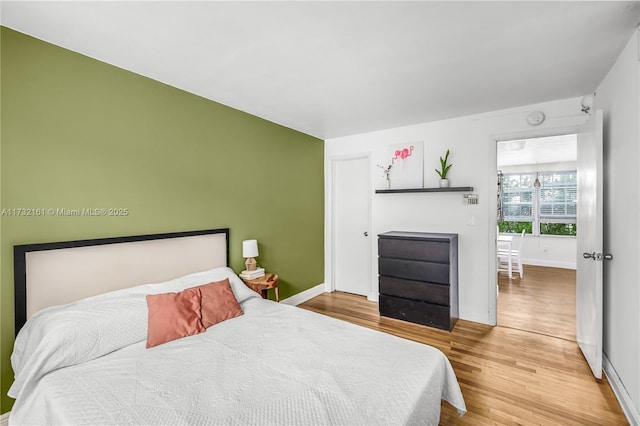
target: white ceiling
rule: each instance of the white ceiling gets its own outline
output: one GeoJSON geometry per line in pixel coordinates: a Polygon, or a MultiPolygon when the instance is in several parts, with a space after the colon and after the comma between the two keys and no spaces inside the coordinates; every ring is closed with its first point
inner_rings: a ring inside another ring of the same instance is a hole
{"type": "Polygon", "coordinates": [[[497,164],[498,168],[506,166],[529,165],[551,163],[577,162],[577,136],[574,134],[556,136],[498,142],[497,147],[497,164]]]}
{"type": "Polygon", "coordinates": [[[593,1],[435,2],[328,2],[260,2],[163,1],[117,2],[1,1],[1,23],[7,27],[323,139],[578,96],[593,92],[621,51],[640,21],[640,2],[593,1]]]}

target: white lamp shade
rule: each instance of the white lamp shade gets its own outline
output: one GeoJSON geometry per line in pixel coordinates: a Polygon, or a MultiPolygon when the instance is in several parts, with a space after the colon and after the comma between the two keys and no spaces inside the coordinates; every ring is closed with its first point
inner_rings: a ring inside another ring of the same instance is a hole
{"type": "Polygon", "coordinates": [[[254,240],[245,240],[242,242],[243,252],[243,257],[246,258],[251,258],[256,257],[259,255],[258,250],[258,245],[257,240],[253,239],[254,240]]]}

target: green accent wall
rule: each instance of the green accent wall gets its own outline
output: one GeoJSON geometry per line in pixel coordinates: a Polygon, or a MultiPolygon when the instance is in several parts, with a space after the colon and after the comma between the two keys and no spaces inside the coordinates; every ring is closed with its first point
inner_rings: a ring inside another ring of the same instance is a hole
{"type": "Polygon", "coordinates": [[[242,269],[241,240],[251,238],[259,240],[259,264],[280,275],[281,297],[285,298],[324,282],[324,212],[323,141],[318,139],[3,27],[1,31],[1,58],[0,205],[1,209],[32,208],[51,209],[128,208],[127,217],[91,217],[54,215],[34,216],[3,215],[0,222],[1,368],[1,413],[9,412],[14,401],[5,395],[14,378],[9,359],[14,341],[13,245],[21,244],[230,227],[230,266],[238,272],[242,269]]]}

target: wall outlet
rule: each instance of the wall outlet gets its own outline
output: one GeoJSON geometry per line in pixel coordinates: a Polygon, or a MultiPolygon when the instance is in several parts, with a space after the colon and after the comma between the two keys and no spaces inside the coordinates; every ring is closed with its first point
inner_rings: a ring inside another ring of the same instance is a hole
{"type": "Polygon", "coordinates": [[[475,216],[471,215],[470,214],[467,218],[467,225],[471,226],[475,226],[475,216]]]}

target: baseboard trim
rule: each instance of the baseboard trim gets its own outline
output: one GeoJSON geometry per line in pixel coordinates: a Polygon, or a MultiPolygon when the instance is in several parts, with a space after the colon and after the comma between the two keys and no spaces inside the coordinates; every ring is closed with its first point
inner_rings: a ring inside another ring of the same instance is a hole
{"type": "Polygon", "coordinates": [[[323,283],[315,286],[309,289],[303,291],[288,298],[281,300],[280,303],[294,306],[302,303],[325,292],[325,284],[323,283]]]}
{"type": "MultiPolygon", "coordinates": [[[[576,262],[563,262],[550,260],[532,259],[524,259],[523,257],[522,261],[524,265],[528,265],[548,267],[567,269],[571,269],[576,270],[577,266],[576,267],[576,262]]],[[[513,267],[517,270],[517,265],[513,267]]]]}
{"type": "Polygon", "coordinates": [[[8,426],[8,423],[10,412],[8,412],[0,415],[0,426],[8,426]]]}
{"type": "Polygon", "coordinates": [[[627,419],[632,426],[640,426],[640,412],[634,404],[632,399],[611,363],[605,353],[603,353],[603,370],[616,397],[627,419]]]}

